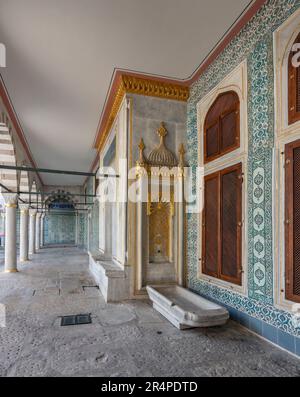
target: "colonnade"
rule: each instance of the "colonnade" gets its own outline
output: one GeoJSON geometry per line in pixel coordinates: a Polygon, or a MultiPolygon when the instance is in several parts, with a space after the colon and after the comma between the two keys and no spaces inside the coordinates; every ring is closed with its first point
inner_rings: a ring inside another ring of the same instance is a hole
{"type": "MultiPolygon", "coordinates": [[[[43,245],[43,239],[44,221],[45,213],[39,212],[35,209],[30,208],[29,204],[19,204],[20,216],[20,262],[25,262],[29,260],[29,255],[36,254],[43,245]]],[[[17,265],[17,221],[18,194],[5,194],[4,201],[5,199],[5,264],[4,271],[7,273],[13,273],[18,272],[17,265]]]]}

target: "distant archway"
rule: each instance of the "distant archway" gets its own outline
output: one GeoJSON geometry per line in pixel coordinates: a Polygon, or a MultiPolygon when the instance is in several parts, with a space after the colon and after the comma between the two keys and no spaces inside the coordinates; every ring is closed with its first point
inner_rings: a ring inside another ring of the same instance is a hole
{"type": "MultiPolygon", "coordinates": [[[[17,163],[16,158],[15,149],[12,138],[11,133],[12,128],[10,126],[8,118],[3,113],[0,118],[0,164],[7,166],[13,166],[15,167],[17,163]]],[[[17,192],[18,188],[17,171],[15,170],[6,170],[0,169],[0,182],[8,189],[13,192],[17,192]]],[[[3,193],[8,191],[5,188],[1,187],[1,192],[3,193]]]]}
{"type": "Polygon", "coordinates": [[[45,245],[75,245],[77,238],[77,227],[75,205],[76,207],[76,201],[70,193],[63,190],[59,190],[48,193],[45,202],[45,206],[46,212],[44,228],[44,239],[45,245]]]}

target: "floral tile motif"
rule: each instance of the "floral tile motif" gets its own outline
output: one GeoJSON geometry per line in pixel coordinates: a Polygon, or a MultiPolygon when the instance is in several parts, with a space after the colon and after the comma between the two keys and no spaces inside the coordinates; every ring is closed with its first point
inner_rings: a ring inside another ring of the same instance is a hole
{"type": "MultiPolygon", "coordinates": [[[[217,287],[198,279],[197,241],[198,237],[197,228],[197,214],[188,214],[188,237],[187,248],[188,282],[191,289],[202,294],[266,322],[286,332],[299,336],[299,331],[293,327],[291,314],[273,307],[273,286],[274,282],[272,242],[272,164],[274,140],[274,85],[272,33],[295,11],[300,7],[300,0],[269,0],[259,11],[209,67],[192,87],[188,107],[187,133],[188,137],[188,160],[191,167],[196,167],[198,159],[197,111],[197,103],[218,84],[239,64],[246,58],[248,65],[248,88],[249,92],[248,107],[249,140],[248,177],[248,233],[249,237],[248,246],[248,297],[217,287]]],[[[193,190],[196,190],[195,178],[193,190]]]]}
{"type": "Polygon", "coordinates": [[[272,149],[262,149],[254,154],[249,154],[248,197],[248,204],[249,208],[248,217],[248,291],[249,297],[269,304],[273,304],[273,269],[272,246],[272,175],[271,171],[272,167],[272,149]]]}
{"type": "Polygon", "coordinates": [[[44,225],[44,238],[45,244],[75,244],[75,234],[76,220],[75,215],[71,214],[70,215],[58,214],[47,214],[45,218],[44,225]]]}
{"type": "Polygon", "coordinates": [[[79,213],[78,216],[78,244],[81,246],[86,248],[87,246],[87,218],[86,213],[79,213]]]}
{"type": "Polygon", "coordinates": [[[274,142],[274,96],[273,47],[272,36],[270,33],[263,41],[258,43],[248,58],[248,113],[249,135],[248,182],[248,222],[249,226],[248,233],[248,285],[249,297],[271,304],[273,303],[273,277],[272,234],[272,158],[274,142]]]}

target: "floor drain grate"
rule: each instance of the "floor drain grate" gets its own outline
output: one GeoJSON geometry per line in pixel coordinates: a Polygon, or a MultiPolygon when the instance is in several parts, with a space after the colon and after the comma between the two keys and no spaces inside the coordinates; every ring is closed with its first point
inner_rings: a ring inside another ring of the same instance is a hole
{"type": "Polygon", "coordinates": [[[82,286],[83,290],[88,289],[93,289],[91,288],[98,289],[99,291],[99,286],[95,285],[96,286],[92,285],[94,286],[82,286]]]}
{"type": "Polygon", "coordinates": [[[75,315],[65,316],[61,317],[61,326],[66,326],[79,325],[90,324],[92,323],[91,314],[78,314],[80,315],[75,315]]]}

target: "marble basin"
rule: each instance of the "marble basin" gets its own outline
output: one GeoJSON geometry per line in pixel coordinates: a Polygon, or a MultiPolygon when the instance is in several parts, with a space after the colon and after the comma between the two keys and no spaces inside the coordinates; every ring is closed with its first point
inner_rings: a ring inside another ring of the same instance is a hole
{"type": "Polygon", "coordinates": [[[147,291],[150,299],[153,303],[153,308],[163,315],[165,317],[175,326],[180,329],[198,328],[219,326],[225,324],[229,318],[229,314],[226,309],[184,288],[177,286],[171,286],[157,287],[147,286],[147,291]]]}

